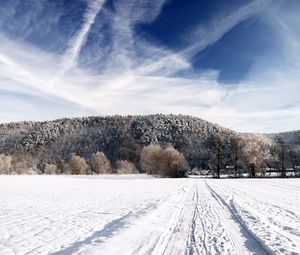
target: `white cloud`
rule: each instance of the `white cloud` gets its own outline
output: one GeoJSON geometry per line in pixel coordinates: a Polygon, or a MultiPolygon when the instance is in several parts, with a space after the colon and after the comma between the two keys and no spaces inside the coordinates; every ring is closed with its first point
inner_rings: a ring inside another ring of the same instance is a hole
{"type": "Polygon", "coordinates": [[[105,0],[89,0],[87,10],[84,16],[84,20],[82,25],[79,30],[75,35],[69,42],[69,44],[66,53],[63,55],[60,69],[59,70],[49,84],[51,89],[55,83],[60,80],[60,78],[64,76],[65,73],[76,66],[77,59],[82,47],[85,43],[88,35],[93,24],[97,16],[105,2],[105,0]]]}
{"type": "MultiPolygon", "coordinates": [[[[111,52],[105,52],[107,62],[106,69],[99,72],[87,70],[77,64],[77,58],[98,15],[105,11],[103,7],[104,1],[96,0],[88,7],[83,24],[68,44],[67,52],[62,56],[62,65],[56,65],[61,56],[37,49],[21,42],[14,42],[2,34],[0,42],[0,88],[9,91],[30,94],[36,97],[47,98],[60,101],[64,106],[61,110],[59,107],[49,109],[50,113],[45,117],[30,104],[30,98],[26,104],[26,113],[20,116],[18,109],[22,108],[27,96],[20,101],[15,97],[16,103],[6,100],[5,112],[11,104],[11,119],[47,119],[51,116],[61,117],[64,113],[68,115],[117,114],[179,113],[197,116],[240,131],[257,131],[270,132],[297,128],[300,123],[300,104],[298,98],[300,91],[297,81],[300,77],[294,73],[300,66],[300,61],[293,61],[294,67],[289,62],[293,56],[299,56],[300,50],[298,46],[293,44],[294,30],[286,34],[285,29],[291,25],[286,25],[286,16],[282,17],[279,9],[275,20],[268,12],[271,1],[253,1],[228,15],[221,17],[206,26],[198,26],[189,36],[191,43],[180,52],[174,52],[136,35],[134,29],[136,23],[153,21],[159,14],[165,1],[133,1],[130,6],[127,1],[115,1],[115,12],[107,13],[110,25],[113,42],[111,52]],[[214,70],[194,74],[192,78],[177,77],[175,74],[183,70],[192,71],[191,57],[216,42],[226,33],[242,21],[257,14],[263,15],[269,25],[274,27],[282,41],[282,53],[277,61],[282,61],[274,70],[270,56],[261,56],[247,78],[239,84],[226,85],[218,83],[218,72],[214,70]],[[148,2],[152,7],[152,12],[148,13],[148,2]],[[48,88],[52,81],[55,86],[48,88]]],[[[0,120],[5,121],[9,119],[7,113],[1,112],[0,120]]],[[[288,22],[298,22],[297,18],[288,22]]]]}

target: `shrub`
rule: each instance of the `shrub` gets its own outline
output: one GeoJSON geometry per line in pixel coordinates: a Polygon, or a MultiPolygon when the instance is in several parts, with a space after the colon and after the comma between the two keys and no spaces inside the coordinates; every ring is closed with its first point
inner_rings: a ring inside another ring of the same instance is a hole
{"type": "Polygon", "coordinates": [[[153,175],[157,175],[159,172],[159,166],[160,158],[162,153],[162,149],[160,145],[156,144],[150,144],[142,149],[140,157],[140,166],[142,171],[147,173],[148,174],[153,175]]]}
{"type": "Polygon", "coordinates": [[[72,170],[70,165],[69,164],[69,163],[64,160],[60,158],[58,158],[57,160],[56,158],[55,164],[57,167],[58,168],[57,171],[58,174],[64,174],[68,175],[72,174],[72,170]]]}
{"type": "Polygon", "coordinates": [[[141,160],[140,164],[142,169],[148,174],[156,175],[164,177],[170,177],[175,178],[180,177],[184,177],[189,169],[188,164],[183,155],[183,154],[178,151],[171,146],[164,149],[159,145],[155,145],[151,144],[151,145],[144,147],[141,153],[141,160]]]}
{"type": "Polygon", "coordinates": [[[0,174],[7,174],[9,173],[12,166],[12,157],[8,155],[9,156],[2,154],[0,154],[0,174]]]}
{"type": "Polygon", "coordinates": [[[58,169],[57,165],[48,163],[45,163],[44,168],[44,173],[49,175],[56,174],[58,171],[58,169]]]}
{"type": "Polygon", "coordinates": [[[14,174],[39,174],[39,169],[37,159],[35,158],[31,155],[27,153],[18,153],[20,154],[15,154],[12,159],[12,161],[11,172],[14,174]]]}
{"type": "Polygon", "coordinates": [[[73,154],[69,160],[69,162],[68,162],[72,172],[72,174],[79,175],[83,174],[87,174],[89,168],[84,158],[81,157],[73,154]]]}
{"type": "Polygon", "coordinates": [[[90,164],[92,171],[98,174],[109,174],[113,172],[112,169],[111,162],[107,158],[103,152],[97,152],[96,154],[92,154],[90,161],[90,164]]]}
{"type": "Polygon", "coordinates": [[[168,147],[162,151],[162,154],[160,159],[160,163],[159,174],[160,176],[176,178],[182,177],[186,177],[185,176],[188,170],[188,164],[183,155],[183,154],[178,151],[172,147],[168,147]]]}
{"type": "Polygon", "coordinates": [[[25,174],[26,170],[27,172],[28,166],[28,165],[25,160],[22,160],[18,161],[18,160],[14,158],[13,163],[12,161],[12,166],[13,172],[15,172],[17,174],[25,174]]]}
{"type": "Polygon", "coordinates": [[[115,165],[117,173],[120,174],[135,174],[139,173],[139,172],[134,163],[130,162],[126,160],[117,160],[115,165]]]}

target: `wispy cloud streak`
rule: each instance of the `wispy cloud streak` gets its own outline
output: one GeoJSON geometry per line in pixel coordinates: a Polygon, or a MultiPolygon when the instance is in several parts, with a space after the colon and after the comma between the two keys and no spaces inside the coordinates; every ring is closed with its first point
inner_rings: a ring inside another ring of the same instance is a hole
{"type": "MultiPolygon", "coordinates": [[[[285,127],[291,130],[300,124],[300,106],[297,94],[300,94],[300,89],[297,83],[300,77],[294,74],[300,67],[300,61],[293,61],[293,67],[290,62],[293,56],[300,56],[300,49],[293,44],[297,38],[284,19],[289,19],[279,11],[272,16],[268,14],[272,5],[272,0],[255,0],[226,14],[215,16],[205,23],[197,24],[192,31],[182,35],[185,39],[186,45],[179,50],[175,51],[149,38],[137,33],[136,28],[139,24],[150,23],[158,17],[166,1],[162,0],[115,0],[107,7],[104,0],[87,1],[87,8],[81,25],[78,30],[68,42],[66,52],[61,56],[22,42],[15,42],[3,35],[0,39],[0,88],[12,93],[23,92],[39,97],[47,97],[65,103],[64,105],[73,105],[76,110],[72,115],[93,114],[116,114],[179,113],[195,115],[241,131],[271,131],[282,130],[287,122],[293,120],[294,126],[285,127]],[[236,84],[223,84],[218,81],[219,74],[218,70],[206,70],[195,72],[193,68],[194,57],[210,46],[217,42],[227,33],[243,21],[257,16],[266,21],[283,41],[281,54],[275,54],[271,57],[262,55],[258,58],[248,77],[236,84]],[[84,47],[91,33],[97,36],[91,52],[85,56],[85,63],[92,63],[99,58],[103,67],[99,70],[96,62],[94,69],[77,64],[82,56],[84,47]],[[184,70],[188,75],[177,75],[184,70]],[[57,59],[61,59],[61,63],[57,65],[57,59]],[[281,63],[274,67],[273,62],[281,63]],[[49,84],[54,86],[49,90],[49,84]],[[105,22],[100,25],[96,22],[105,22]]],[[[70,114],[70,109],[57,110],[50,115],[61,117],[63,113],[70,114]]],[[[33,115],[35,107],[29,107],[31,114],[24,115],[24,118],[39,118],[40,114],[33,115]]],[[[23,98],[15,105],[24,106],[23,98]]],[[[0,114],[0,120],[7,119],[7,115],[0,114]]],[[[16,95],[13,100],[19,100],[16,95]]]]}
{"type": "Polygon", "coordinates": [[[86,41],[88,35],[90,31],[92,25],[93,25],[98,14],[101,10],[106,0],[89,0],[87,10],[84,16],[84,20],[83,24],[79,30],[69,42],[68,47],[65,54],[63,55],[59,70],[56,74],[53,79],[50,83],[51,88],[56,82],[58,80],[63,77],[65,73],[75,67],[77,63],[77,59],[82,48],[86,41]]]}

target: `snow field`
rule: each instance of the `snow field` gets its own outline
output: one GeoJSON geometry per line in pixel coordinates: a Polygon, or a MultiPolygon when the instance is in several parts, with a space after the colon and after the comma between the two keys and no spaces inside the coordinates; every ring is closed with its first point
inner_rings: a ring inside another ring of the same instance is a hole
{"type": "Polygon", "coordinates": [[[156,255],[163,254],[300,254],[300,182],[296,179],[227,179],[219,180],[195,178],[183,179],[152,178],[142,175],[131,175],[127,176],[0,176],[0,255],[47,254],[55,255],[78,254],[152,254],[156,255]]]}

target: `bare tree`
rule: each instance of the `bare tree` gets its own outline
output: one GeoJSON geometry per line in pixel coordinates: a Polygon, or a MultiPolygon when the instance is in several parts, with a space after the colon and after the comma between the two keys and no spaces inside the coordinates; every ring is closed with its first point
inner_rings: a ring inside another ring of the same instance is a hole
{"type": "Polygon", "coordinates": [[[292,166],[294,170],[294,175],[297,176],[298,174],[298,170],[300,169],[297,169],[299,165],[300,160],[299,159],[300,154],[299,152],[299,148],[295,147],[291,147],[290,149],[289,147],[289,155],[292,166]]]}
{"type": "Polygon", "coordinates": [[[92,171],[98,174],[108,174],[113,173],[111,162],[107,158],[103,152],[97,152],[96,154],[92,154],[90,161],[89,161],[92,171]]]}
{"type": "Polygon", "coordinates": [[[9,174],[10,172],[10,170],[12,166],[12,157],[10,155],[0,154],[0,174],[9,174]]]}
{"type": "Polygon", "coordinates": [[[147,146],[142,150],[141,155],[141,162],[140,164],[143,170],[149,174],[161,176],[166,177],[184,177],[188,169],[188,164],[183,154],[178,151],[171,146],[169,146],[164,149],[159,145],[152,145],[147,146]]]}
{"type": "Polygon", "coordinates": [[[68,162],[72,170],[72,174],[79,175],[83,174],[87,174],[88,168],[88,166],[84,158],[81,157],[73,154],[69,160],[69,162],[68,162]]]}
{"type": "Polygon", "coordinates": [[[36,158],[30,154],[25,152],[21,152],[14,154],[12,158],[12,164],[11,171],[18,174],[35,174],[39,173],[38,165],[37,162],[37,158],[36,158]]]}
{"type": "Polygon", "coordinates": [[[223,163],[223,159],[225,151],[225,145],[224,141],[222,137],[219,133],[213,133],[211,137],[211,141],[210,139],[212,149],[211,152],[210,165],[211,165],[214,172],[216,178],[220,178],[220,173],[223,163]]]}
{"type": "Polygon", "coordinates": [[[71,167],[68,162],[67,162],[59,157],[59,158],[56,159],[55,164],[56,164],[58,169],[57,172],[57,173],[64,174],[68,174],[66,175],[72,174],[72,170],[71,167]]]}
{"type": "Polygon", "coordinates": [[[49,163],[45,163],[44,168],[44,173],[49,175],[56,174],[58,170],[58,169],[57,165],[49,163]]]}
{"type": "Polygon", "coordinates": [[[275,145],[279,162],[280,162],[280,165],[281,177],[285,177],[286,175],[286,154],[288,150],[288,146],[286,141],[284,140],[282,136],[278,135],[275,138],[275,145]]]}
{"type": "Polygon", "coordinates": [[[172,147],[170,146],[163,150],[160,158],[159,169],[159,175],[165,177],[171,177],[173,178],[184,177],[189,169],[188,164],[183,155],[183,154],[178,151],[172,147]]]}
{"type": "Polygon", "coordinates": [[[134,163],[130,162],[126,160],[117,160],[115,164],[116,172],[119,174],[135,174],[139,173],[139,172],[134,163]]]}
{"type": "Polygon", "coordinates": [[[143,172],[146,172],[147,174],[154,175],[158,174],[159,170],[159,165],[160,159],[162,152],[162,148],[160,145],[156,144],[150,144],[142,149],[140,157],[140,166],[143,172]]]}
{"type": "Polygon", "coordinates": [[[243,148],[245,145],[245,140],[243,135],[238,134],[231,137],[230,141],[231,143],[233,156],[234,166],[234,175],[235,179],[237,177],[238,169],[239,164],[242,162],[243,154],[243,148]]]}
{"type": "Polygon", "coordinates": [[[300,131],[296,131],[292,140],[288,142],[286,142],[287,155],[286,155],[288,159],[286,160],[287,162],[287,164],[289,164],[293,167],[294,171],[294,175],[297,176],[299,175],[300,155],[300,131]]]}

